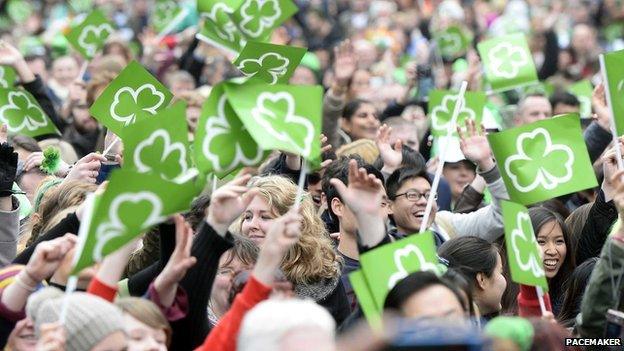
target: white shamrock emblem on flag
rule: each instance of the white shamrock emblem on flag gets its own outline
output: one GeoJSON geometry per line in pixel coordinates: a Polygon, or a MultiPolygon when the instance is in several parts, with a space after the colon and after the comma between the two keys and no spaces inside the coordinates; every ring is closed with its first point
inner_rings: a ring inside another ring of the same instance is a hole
{"type": "Polygon", "coordinates": [[[545,128],[538,128],[530,132],[526,132],[519,135],[516,141],[516,147],[517,153],[507,158],[504,163],[504,167],[514,186],[518,191],[525,192],[530,192],[540,186],[550,191],[559,185],[567,182],[572,179],[573,174],[574,154],[572,150],[569,146],[562,144],[553,144],[550,133],[545,128]],[[532,155],[527,154],[525,147],[528,147],[532,155]]]}
{"type": "MultiPolygon", "coordinates": [[[[449,94],[444,96],[440,105],[434,107],[431,113],[432,128],[446,132],[452,119],[453,109],[460,96],[449,94]]],[[[476,119],[476,113],[471,109],[466,107],[465,97],[462,99],[461,106],[457,120],[459,125],[459,121],[466,119],[476,119]]]]}
{"type": "Polygon", "coordinates": [[[271,28],[274,24],[276,20],[280,18],[281,14],[281,9],[278,0],[247,0],[241,7],[242,20],[240,23],[240,29],[247,35],[253,38],[257,38],[261,36],[267,28],[271,28]]]}
{"type": "Polygon", "coordinates": [[[138,144],[135,150],[133,157],[134,163],[139,173],[146,173],[151,171],[160,164],[166,163],[169,157],[174,157],[180,167],[169,176],[162,172],[161,177],[167,180],[172,180],[185,173],[186,173],[189,167],[187,163],[186,154],[186,148],[182,142],[171,142],[171,138],[167,130],[159,129],[152,133],[149,137],[138,144]],[[154,146],[157,142],[159,138],[163,146],[162,155],[160,156],[158,164],[152,165],[148,162],[144,162],[141,157],[143,151],[154,146]]]}
{"type": "Polygon", "coordinates": [[[249,58],[241,61],[238,68],[245,76],[250,77],[257,76],[272,85],[277,83],[278,79],[285,74],[286,74],[289,63],[289,59],[277,53],[272,52],[268,52],[256,59],[249,58]]]}
{"type": "Polygon", "coordinates": [[[534,235],[532,233],[532,224],[528,213],[524,212],[518,212],[517,217],[516,228],[513,229],[511,235],[511,246],[514,251],[517,263],[521,270],[529,272],[536,277],[541,277],[545,275],[542,265],[537,242],[534,235]]]}
{"type": "Polygon", "coordinates": [[[83,47],[88,57],[92,57],[94,56],[102,39],[114,32],[113,28],[107,23],[103,23],[99,25],[88,25],[83,28],[78,38],[78,44],[83,47]]]}
{"type": "Polygon", "coordinates": [[[220,38],[229,42],[234,42],[237,29],[235,23],[231,20],[229,16],[235,11],[224,3],[220,2],[213,5],[209,13],[204,13],[204,16],[211,20],[215,24],[214,29],[216,33],[220,38]]]}
{"type": "Polygon", "coordinates": [[[6,71],[4,67],[2,66],[0,66],[0,87],[3,88],[9,88],[9,84],[7,80],[6,79],[6,71]]]}
{"type": "Polygon", "coordinates": [[[161,107],[165,101],[165,95],[161,92],[152,84],[144,84],[135,90],[127,86],[120,89],[115,93],[113,103],[112,103],[109,111],[112,118],[127,125],[134,123],[136,118],[136,113],[140,110],[151,113],[153,115],[157,113],[157,109],[161,107]],[[144,99],[139,100],[140,94],[144,99]],[[124,104],[120,103],[123,98],[124,104]]]}
{"type": "Polygon", "coordinates": [[[421,250],[415,245],[409,244],[404,247],[396,250],[394,253],[394,261],[397,271],[391,275],[388,281],[388,288],[391,289],[401,280],[408,276],[409,272],[404,268],[403,259],[416,259],[419,264],[419,271],[429,271],[437,273],[438,269],[436,265],[430,262],[427,262],[421,250]]]}
{"type": "Polygon", "coordinates": [[[510,79],[517,76],[521,68],[529,63],[529,58],[525,50],[521,47],[516,46],[508,42],[500,42],[488,52],[489,65],[493,74],[499,77],[510,79]]]}
{"type": "Polygon", "coordinates": [[[310,120],[304,117],[295,114],[295,102],[293,96],[287,92],[269,93],[271,92],[263,92],[257,97],[256,106],[252,109],[251,114],[255,121],[261,125],[263,129],[282,142],[290,144],[299,154],[306,158],[310,156],[314,135],[314,127],[310,120]],[[295,129],[303,129],[305,133],[303,140],[298,140],[292,137],[289,131],[295,129]],[[285,104],[286,111],[276,111],[267,107],[266,103],[275,104],[285,104]],[[279,129],[276,129],[276,124],[279,129]]]}
{"type": "Polygon", "coordinates": [[[161,215],[163,206],[161,199],[155,193],[148,191],[143,191],[135,193],[124,193],[119,195],[111,202],[109,210],[109,216],[110,222],[102,223],[97,227],[96,235],[97,241],[93,253],[93,257],[95,261],[101,261],[104,256],[103,251],[107,243],[116,238],[123,237],[127,228],[127,222],[132,217],[136,223],[137,216],[141,217],[142,228],[147,228],[162,221],[161,215]],[[127,211],[123,212],[120,211],[123,205],[127,211]]]}
{"type": "Polygon", "coordinates": [[[8,103],[0,107],[0,120],[7,126],[7,130],[12,133],[18,133],[23,129],[27,129],[33,131],[48,125],[48,121],[44,113],[39,106],[30,99],[24,92],[16,91],[9,91],[7,100],[8,103]],[[17,119],[16,117],[23,117],[17,125],[13,124],[17,119]]]}

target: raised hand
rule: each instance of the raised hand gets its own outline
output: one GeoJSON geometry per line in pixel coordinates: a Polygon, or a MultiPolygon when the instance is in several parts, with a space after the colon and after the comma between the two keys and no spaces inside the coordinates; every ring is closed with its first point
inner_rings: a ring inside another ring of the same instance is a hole
{"type": "Polygon", "coordinates": [[[610,119],[609,115],[610,113],[608,108],[607,103],[605,92],[604,84],[600,82],[594,89],[592,93],[592,105],[595,113],[593,118],[596,122],[600,126],[606,131],[610,131],[610,119]]]}
{"type": "MultiPolygon", "coordinates": [[[[612,198],[615,190],[614,186],[611,181],[611,179],[618,170],[617,155],[616,151],[615,146],[607,150],[601,157],[604,177],[602,184],[602,189],[605,195],[605,201],[609,202],[612,198]]],[[[624,137],[619,139],[619,147],[623,155],[624,153],[624,137]]]]}
{"type": "MultiPolygon", "coordinates": [[[[614,189],[613,201],[616,208],[619,214],[619,218],[624,218],[624,184],[623,180],[624,174],[624,170],[617,171],[612,177],[610,181],[614,189]]],[[[613,234],[624,238],[624,226],[620,226],[620,229],[613,234]]]]}
{"type": "Polygon", "coordinates": [[[471,161],[477,164],[481,171],[486,171],[491,170],[494,166],[491,150],[482,126],[476,126],[475,121],[471,119],[466,119],[466,133],[462,132],[461,128],[458,125],[457,130],[460,137],[460,148],[465,157],[471,161]]]}
{"type": "Polygon", "coordinates": [[[275,272],[279,267],[285,254],[287,253],[289,249],[297,243],[301,234],[302,216],[293,209],[284,215],[274,220],[263,243],[255,266],[253,272],[254,277],[264,284],[269,285],[274,283],[275,277],[275,272]]]}
{"type": "Polygon", "coordinates": [[[335,83],[340,87],[344,89],[348,87],[351,78],[357,69],[357,58],[352,44],[349,40],[345,40],[334,48],[334,75],[335,83]]]}
{"type": "Polygon", "coordinates": [[[229,226],[246,208],[258,192],[258,189],[250,189],[245,185],[252,175],[246,175],[233,180],[215,191],[212,195],[210,205],[207,211],[207,216],[206,220],[219,235],[225,235],[229,226]]]}
{"type": "Polygon", "coordinates": [[[15,66],[19,61],[23,60],[23,57],[19,50],[4,40],[0,40],[0,65],[15,66]]]}
{"type": "MultiPolygon", "coordinates": [[[[325,135],[321,133],[320,135],[321,145],[321,154],[328,152],[332,149],[332,145],[328,143],[328,139],[325,135]]],[[[329,159],[326,160],[321,162],[320,167],[322,169],[324,169],[330,165],[333,160],[329,159]]]]}
{"type": "Polygon", "coordinates": [[[65,180],[83,180],[91,183],[95,183],[100,169],[101,163],[106,161],[106,159],[103,155],[96,153],[90,153],[79,160],[74,166],[68,173],[65,180]]]}
{"type": "Polygon", "coordinates": [[[402,142],[400,139],[396,141],[393,149],[389,142],[389,138],[392,128],[384,124],[380,128],[377,134],[375,141],[380,153],[380,155],[384,164],[382,170],[383,172],[392,173],[402,165],[402,142]]]}
{"type": "Polygon", "coordinates": [[[49,241],[45,241],[38,244],[25,268],[27,275],[38,283],[50,277],[58,269],[67,253],[75,246],[77,239],[75,235],[68,233],[61,237],[49,241]]]}
{"type": "Polygon", "coordinates": [[[193,231],[189,224],[185,222],[184,218],[180,215],[175,215],[174,219],[176,230],[176,246],[165,267],[162,272],[158,275],[154,282],[154,287],[158,292],[162,306],[171,306],[174,301],[178,282],[185,276],[187,272],[196,262],[196,258],[191,255],[192,240],[193,236],[193,231]]]}

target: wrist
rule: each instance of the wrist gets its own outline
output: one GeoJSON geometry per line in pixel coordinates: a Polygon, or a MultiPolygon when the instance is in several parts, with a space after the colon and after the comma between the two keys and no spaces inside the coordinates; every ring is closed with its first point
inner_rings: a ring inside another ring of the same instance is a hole
{"type": "Polygon", "coordinates": [[[206,223],[211,226],[214,231],[219,235],[223,237],[227,234],[228,229],[229,225],[227,225],[220,223],[216,221],[209,215],[206,219],[206,223]]]}
{"type": "Polygon", "coordinates": [[[341,96],[346,94],[347,88],[346,84],[342,84],[337,82],[334,82],[331,87],[332,94],[335,96],[341,96]]]}
{"type": "Polygon", "coordinates": [[[486,172],[492,169],[495,165],[493,159],[490,157],[486,158],[488,159],[479,160],[477,163],[477,165],[482,172],[486,172]]]}
{"type": "Polygon", "coordinates": [[[16,278],[20,280],[20,282],[29,287],[34,289],[38,285],[41,280],[41,279],[38,280],[37,278],[33,277],[33,275],[29,273],[28,273],[25,268],[24,270],[20,271],[16,278]]]}

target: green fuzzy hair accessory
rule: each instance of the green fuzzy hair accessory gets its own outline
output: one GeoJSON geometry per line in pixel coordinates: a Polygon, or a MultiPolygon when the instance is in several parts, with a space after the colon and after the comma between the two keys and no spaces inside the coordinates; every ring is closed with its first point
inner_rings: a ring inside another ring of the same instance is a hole
{"type": "Polygon", "coordinates": [[[43,156],[44,158],[40,166],[40,169],[47,174],[53,175],[59,170],[61,163],[60,150],[56,147],[50,146],[43,151],[43,156]]]}

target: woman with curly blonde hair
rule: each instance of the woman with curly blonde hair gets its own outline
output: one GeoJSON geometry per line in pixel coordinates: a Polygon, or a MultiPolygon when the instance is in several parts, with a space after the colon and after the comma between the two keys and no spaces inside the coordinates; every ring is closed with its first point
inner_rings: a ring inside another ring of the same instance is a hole
{"type": "MultiPolygon", "coordinates": [[[[326,308],[340,324],[349,313],[349,305],[340,278],[342,260],[335,252],[328,234],[322,221],[317,215],[313,202],[309,196],[304,196],[300,204],[300,213],[303,219],[300,239],[287,253],[281,265],[282,270],[286,277],[294,286],[295,293],[301,297],[310,298],[326,308]]],[[[259,245],[261,245],[274,219],[283,215],[294,205],[297,191],[297,186],[289,179],[279,176],[267,176],[251,180],[249,186],[258,189],[258,195],[253,199],[235,224],[235,231],[249,238],[259,245]]]]}

